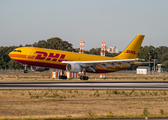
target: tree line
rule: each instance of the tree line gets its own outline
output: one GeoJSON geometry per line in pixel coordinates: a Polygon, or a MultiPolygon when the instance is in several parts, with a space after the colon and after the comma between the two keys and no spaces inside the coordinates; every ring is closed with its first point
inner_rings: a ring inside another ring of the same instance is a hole
{"type": "MultiPolygon", "coordinates": [[[[151,61],[154,59],[158,59],[161,64],[163,64],[168,70],[168,47],[166,46],[155,47],[151,45],[149,46],[145,46],[140,48],[139,52],[137,57],[143,59],[145,59],[145,61],[151,61]]],[[[70,43],[66,41],[64,41],[60,38],[56,37],[51,38],[46,40],[38,40],[40,41],[33,43],[35,44],[26,44],[25,47],[30,47],[30,46],[44,48],[60,50],[68,51],[79,52],[79,48],[73,48],[73,45],[70,43]]],[[[10,52],[16,48],[20,47],[24,47],[25,46],[20,45],[18,46],[13,46],[5,47],[1,46],[0,49],[0,69],[22,69],[24,68],[23,65],[11,59],[8,55],[10,52]]],[[[85,54],[87,54],[100,55],[101,49],[102,48],[93,48],[89,50],[85,50],[85,54]]],[[[110,53],[106,51],[106,56],[113,57],[118,55],[120,53],[110,53]]]]}

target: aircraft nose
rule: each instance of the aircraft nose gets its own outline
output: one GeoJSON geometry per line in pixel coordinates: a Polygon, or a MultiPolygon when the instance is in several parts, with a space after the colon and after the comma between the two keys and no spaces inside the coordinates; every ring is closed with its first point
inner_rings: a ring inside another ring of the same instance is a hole
{"type": "Polygon", "coordinates": [[[11,57],[11,52],[7,55],[10,57],[11,57]]]}

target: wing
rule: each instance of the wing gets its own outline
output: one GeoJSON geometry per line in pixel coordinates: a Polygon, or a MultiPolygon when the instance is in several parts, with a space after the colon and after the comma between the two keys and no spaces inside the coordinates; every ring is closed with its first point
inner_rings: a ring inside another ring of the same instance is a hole
{"type": "Polygon", "coordinates": [[[62,61],[62,63],[67,64],[78,64],[84,68],[88,69],[86,70],[90,70],[94,72],[95,72],[96,69],[97,71],[97,67],[95,66],[99,65],[104,68],[106,69],[107,67],[111,67],[116,68],[114,67],[118,66],[122,68],[122,65],[127,65],[131,66],[135,64],[141,64],[144,62],[137,62],[140,61],[144,61],[144,59],[120,59],[116,60],[105,60],[89,61],[62,61]]]}

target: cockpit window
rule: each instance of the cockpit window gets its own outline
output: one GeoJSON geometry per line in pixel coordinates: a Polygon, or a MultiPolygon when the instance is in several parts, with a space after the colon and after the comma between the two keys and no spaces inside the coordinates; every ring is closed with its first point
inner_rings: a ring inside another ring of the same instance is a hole
{"type": "Polygon", "coordinates": [[[13,52],[23,52],[20,50],[13,50],[13,52]]]}

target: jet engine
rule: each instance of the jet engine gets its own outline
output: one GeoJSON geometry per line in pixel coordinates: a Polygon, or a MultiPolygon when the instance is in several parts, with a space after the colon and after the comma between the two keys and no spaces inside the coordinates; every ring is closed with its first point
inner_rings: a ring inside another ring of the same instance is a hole
{"type": "Polygon", "coordinates": [[[45,67],[32,66],[31,65],[31,69],[33,72],[36,71],[42,72],[45,71],[50,69],[45,67]]]}
{"type": "Polygon", "coordinates": [[[68,64],[66,65],[66,69],[68,72],[72,72],[76,73],[81,72],[81,68],[82,69],[80,65],[78,64],[70,63],[72,64],[68,64]]]}

